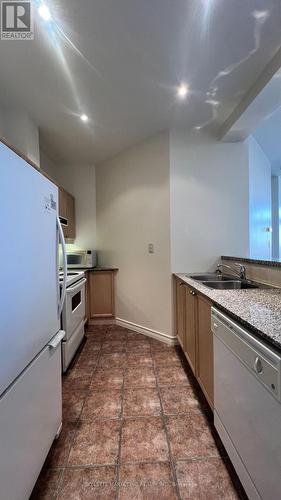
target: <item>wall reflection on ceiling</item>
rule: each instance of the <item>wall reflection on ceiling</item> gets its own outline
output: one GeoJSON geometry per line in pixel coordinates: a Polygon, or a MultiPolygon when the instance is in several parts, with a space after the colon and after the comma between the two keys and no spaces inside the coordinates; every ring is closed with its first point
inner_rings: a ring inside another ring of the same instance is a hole
{"type": "MultiPolygon", "coordinates": [[[[238,61],[231,64],[219,71],[217,75],[212,80],[206,93],[206,98],[205,103],[212,105],[212,117],[203,122],[198,124],[194,127],[196,130],[200,130],[214,123],[217,117],[217,107],[219,103],[218,97],[220,89],[220,81],[234,72],[234,71],[248,60],[259,50],[260,46],[262,31],[263,26],[270,16],[270,11],[266,9],[262,10],[254,10],[252,14],[254,25],[253,37],[254,39],[254,45],[245,56],[245,57],[238,61]]],[[[201,0],[205,7],[202,19],[202,28],[205,33],[209,30],[212,14],[215,7],[215,0],[201,0]]]]}

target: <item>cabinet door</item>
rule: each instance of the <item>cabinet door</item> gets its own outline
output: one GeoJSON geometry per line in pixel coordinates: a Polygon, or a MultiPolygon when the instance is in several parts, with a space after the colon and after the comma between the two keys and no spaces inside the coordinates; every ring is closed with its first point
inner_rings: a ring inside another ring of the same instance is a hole
{"type": "Polygon", "coordinates": [[[90,272],[89,277],[90,295],[89,300],[90,318],[114,317],[115,313],[114,306],[114,272],[106,271],[99,271],[97,272],[90,272]]]}
{"type": "Polygon", "coordinates": [[[71,194],[67,193],[67,217],[68,221],[67,238],[74,239],[75,239],[75,199],[71,194]]]}
{"type": "Polygon", "coordinates": [[[67,208],[68,200],[68,194],[64,189],[60,188],[59,189],[59,216],[64,219],[65,219],[65,221],[61,220],[64,236],[66,238],[68,238],[68,212],[67,208]]]}
{"type": "Polygon", "coordinates": [[[184,351],[191,367],[192,371],[196,374],[196,327],[197,297],[195,292],[189,287],[185,286],[185,347],[184,351]]]}
{"type": "Polygon", "coordinates": [[[211,303],[203,297],[198,296],[198,329],[197,333],[198,341],[198,372],[197,377],[201,387],[210,405],[213,407],[213,337],[211,329],[211,303]]]}
{"type": "Polygon", "coordinates": [[[70,239],[75,239],[75,198],[69,193],[63,189],[59,187],[59,216],[67,220],[67,225],[62,224],[64,234],[65,238],[70,239]]]}
{"type": "Polygon", "coordinates": [[[185,349],[185,344],[184,346],[185,340],[185,287],[183,283],[179,280],[177,278],[176,283],[176,325],[177,337],[180,344],[183,350],[185,349]]]}
{"type": "Polygon", "coordinates": [[[62,218],[67,218],[67,192],[60,188],[59,189],[59,216],[64,217],[62,218]]]}

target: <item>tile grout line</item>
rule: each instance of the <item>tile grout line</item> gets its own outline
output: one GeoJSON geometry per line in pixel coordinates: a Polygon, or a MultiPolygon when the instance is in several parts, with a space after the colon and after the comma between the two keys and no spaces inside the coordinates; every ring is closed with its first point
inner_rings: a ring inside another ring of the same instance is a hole
{"type": "MultiPolygon", "coordinates": [[[[168,447],[169,456],[169,460],[171,468],[172,474],[172,478],[174,482],[176,495],[177,495],[178,500],[181,500],[181,498],[177,479],[175,466],[171,449],[168,431],[166,423],[164,411],[160,392],[160,388],[158,384],[158,380],[156,371],[156,367],[154,363],[153,364],[153,369],[156,381],[156,388],[160,403],[160,409],[165,433],[168,447]]],[[[151,350],[151,354],[153,357],[152,351],[152,347],[151,350]]]]}
{"type": "MultiPolygon", "coordinates": [[[[78,469],[94,469],[108,467],[112,467],[116,468],[117,464],[113,462],[108,463],[103,463],[81,464],[65,466],[58,466],[47,469],[53,471],[58,471],[78,469]]],[[[130,466],[136,465],[151,464],[169,464],[169,459],[163,460],[156,460],[151,459],[145,460],[127,461],[123,463],[121,461],[121,465],[130,466]]],[[[186,462],[197,462],[206,460],[206,457],[194,457],[196,458],[184,459],[180,459],[177,461],[186,462]]],[[[219,458],[216,456],[210,457],[210,459],[214,460],[219,458]]],[[[152,418],[161,418],[160,416],[156,416],[152,418]]]]}
{"type": "MultiPolygon", "coordinates": [[[[117,487],[116,495],[116,499],[120,499],[120,478],[121,456],[122,440],[123,420],[123,410],[125,391],[125,367],[123,367],[123,378],[121,390],[121,399],[120,418],[119,439],[118,453],[117,460],[117,480],[116,489],[117,487]]],[[[126,341],[125,343],[126,347],[125,351],[127,354],[127,347],[128,337],[126,332],[126,341]]]]}

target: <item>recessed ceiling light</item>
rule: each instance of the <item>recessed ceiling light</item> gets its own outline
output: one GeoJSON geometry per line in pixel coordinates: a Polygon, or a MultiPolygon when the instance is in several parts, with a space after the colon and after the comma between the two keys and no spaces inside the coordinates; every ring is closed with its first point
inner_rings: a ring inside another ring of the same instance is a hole
{"type": "Polygon", "coordinates": [[[189,90],[188,84],[182,83],[177,89],[177,95],[179,99],[185,99],[188,94],[189,90]]]}
{"type": "Polygon", "coordinates": [[[80,118],[83,122],[87,122],[88,120],[88,116],[86,114],[82,114],[80,117],[80,118]]]}
{"type": "Polygon", "coordinates": [[[38,7],[38,12],[41,17],[44,21],[50,21],[52,17],[49,9],[47,5],[45,4],[41,4],[39,8],[38,7]]]}

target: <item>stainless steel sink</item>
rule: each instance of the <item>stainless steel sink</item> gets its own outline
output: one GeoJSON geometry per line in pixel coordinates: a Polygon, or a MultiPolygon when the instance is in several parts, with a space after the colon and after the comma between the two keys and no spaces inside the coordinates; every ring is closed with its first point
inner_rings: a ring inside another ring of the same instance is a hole
{"type": "Polygon", "coordinates": [[[204,273],[200,274],[196,274],[186,275],[188,277],[200,282],[204,285],[212,289],[225,290],[253,289],[264,288],[269,288],[271,287],[261,283],[254,282],[249,280],[245,280],[234,277],[236,276],[225,275],[217,273],[204,273]]]}
{"type": "Polygon", "coordinates": [[[205,282],[208,281],[217,281],[221,282],[228,281],[233,281],[235,278],[218,274],[216,273],[207,273],[205,274],[199,274],[191,275],[187,276],[197,281],[205,282]]]}
{"type": "Polygon", "coordinates": [[[259,286],[253,283],[240,281],[238,280],[234,280],[230,281],[208,281],[202,282],[202,284],[208,287],[213,289],[224,290],[246,289],[255,289],[260,288],[259,286]]]}

